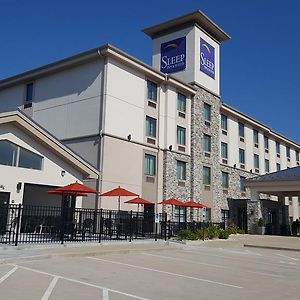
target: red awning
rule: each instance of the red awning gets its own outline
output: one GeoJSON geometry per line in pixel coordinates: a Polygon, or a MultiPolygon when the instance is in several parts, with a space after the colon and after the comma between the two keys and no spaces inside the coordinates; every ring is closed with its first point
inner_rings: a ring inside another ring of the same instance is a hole
{"type": "Polygon", "coordinates": [[[183,202],[178,200],[174,198],[169,198],[171,199],[164,200],[159,203],[159,204],[166,205],[184,206],[184,203],[183,202]]]}
{"type": "Polygon", "coordinates": [[[155,204],[143,198],[139,197],[136,198],[132,199],[125,202],[126,203],[137,204],[150,205],[148,204],[153,205],[155,204]]]}

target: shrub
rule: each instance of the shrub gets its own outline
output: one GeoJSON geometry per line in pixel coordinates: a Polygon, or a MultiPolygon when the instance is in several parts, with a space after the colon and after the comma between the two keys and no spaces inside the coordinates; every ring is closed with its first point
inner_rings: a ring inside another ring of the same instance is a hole
{"type": "Polygon", "coordinates": [[[219,234],[220,228],[212,224],[211,223],[207,229],[207,235],[209,239],[214,239],[219,237],[219,234]]]}
{"type": "Polygon", "coordinates": [[[196,233],[199,239],[204,240],[202,239],[207,239],[208,237],[208,229],[206,228],[202,229],[197,229],[195,233],[196,233]]]}
{"type": "Polygon", "coordinates": [[[238,230],[237,226],[233,224],[229,226],[228,226],[227,230],[228,230],[229,235],[232,234],[237,234],[238,230]]]}
{"type": "Polygon", "coordinates": [[[239,229],[238,228],[237,233],[241,234],[245,234],[245,230],[243,229],[239,229]]]}
{"type": "Polygon", "coordinates": [[[177,237],[181,240],[196,240],[198,239],[198,235],[194,232],[188,229],[183,229],[185,230],[181,230],[177,233],[177,237]]]}
{"type": "Polygon", "coordinates": [[[263,217],[262,219],[261,217],[258,221],[258,225],[259,227],[263,227],[265,224],[263,217]]]}
{"type": "Polygon", "coordinates": [[[218,235],[219,239],[228,239],[230,234],[228,230],[221,230],[223,229],[219,230],[219,237],[218,235]]]}

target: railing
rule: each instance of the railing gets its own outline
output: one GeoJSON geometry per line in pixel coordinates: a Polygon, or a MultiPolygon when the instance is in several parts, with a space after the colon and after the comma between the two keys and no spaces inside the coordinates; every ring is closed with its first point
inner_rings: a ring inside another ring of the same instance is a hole
{"type": "Polygon", "coordinates": [[[89,209],[64,207],[36,206],[20,205],[8,205],[0,207],[0,243],[16,245],[27,243],[59,243],[63,244],[69,242],[100,242],[106,240],[127,240],[131,241],[134,239],[169,239],[175,236],[179,230],[186,229],[190,229],[194,230],[207,227],[209,223],[199,222],[175,222],[167,221],[167,214],[163,213],[159,215],[159,220],[155,218],[155,213],[128,211],[122,211],[99,209],[89,209]]]}

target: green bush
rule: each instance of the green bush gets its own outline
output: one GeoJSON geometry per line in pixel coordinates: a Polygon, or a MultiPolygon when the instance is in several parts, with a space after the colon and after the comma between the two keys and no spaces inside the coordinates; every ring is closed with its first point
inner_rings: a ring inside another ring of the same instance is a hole
{"type": "Polygon", "coordinates": [[[212,224],[211,223],[207,229],[207,235],[209,239],[214,239],[219,237],[219,234],[220,228],[212,224]]]}
{"type": "Polygon", "coordinates": [[[239,234],[245,234],[245,230],[243,229],[238,229],[237,232],[239,234]]]}
{"type": "Polygon", "coordinates": [[[177,234],[178,239],[183,240],[196,240],[198,239],[198,235],[194,232],[188,229],[183,229],[185,230],[180,230],[177,234]]]}
{"type": "Polygon", "coordinates": [[[202,240],[204,239],[208,239],[208,229],[206,228],[204,229],[198,229],[194,232],[197,234],[198,238],[202,240]]]}
{"type": "Polygon", "coordinates": [[[227,228],[229,235],[232,234],[237,234],[238,233],[238,229],[236,225],[233,224],[227,227],[227,228]]]}
{"type": "Polygon", "coordinates": [[[263,227],[265,224],[265,222],[263,218],[260,218],[258,221],[258,225],[259,227],[263,227]]]}
{"type": "Polygon", "coordinates": [[[219,237],[218,235],[219,239],[228,239],[230,234],[228,230],[224,230],[220,229],[219,232],[219,237]]]}

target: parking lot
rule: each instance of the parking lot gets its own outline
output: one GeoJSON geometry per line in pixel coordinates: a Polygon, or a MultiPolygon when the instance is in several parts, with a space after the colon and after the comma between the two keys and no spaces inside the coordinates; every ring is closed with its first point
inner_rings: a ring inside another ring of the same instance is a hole
{"type": "Polygon", "coordinates": [[[39,259],[35,260],[26,259],[13,263],[0,264],[0,300],[13,299],[65,299],[106,299],[222,299],[299,299],[300,291],[300,252],[259,249],[240,248],[196,247],[174,248],[162,250],[146,250],[109,253],[99,255],[65,256],[39,259]]]}

